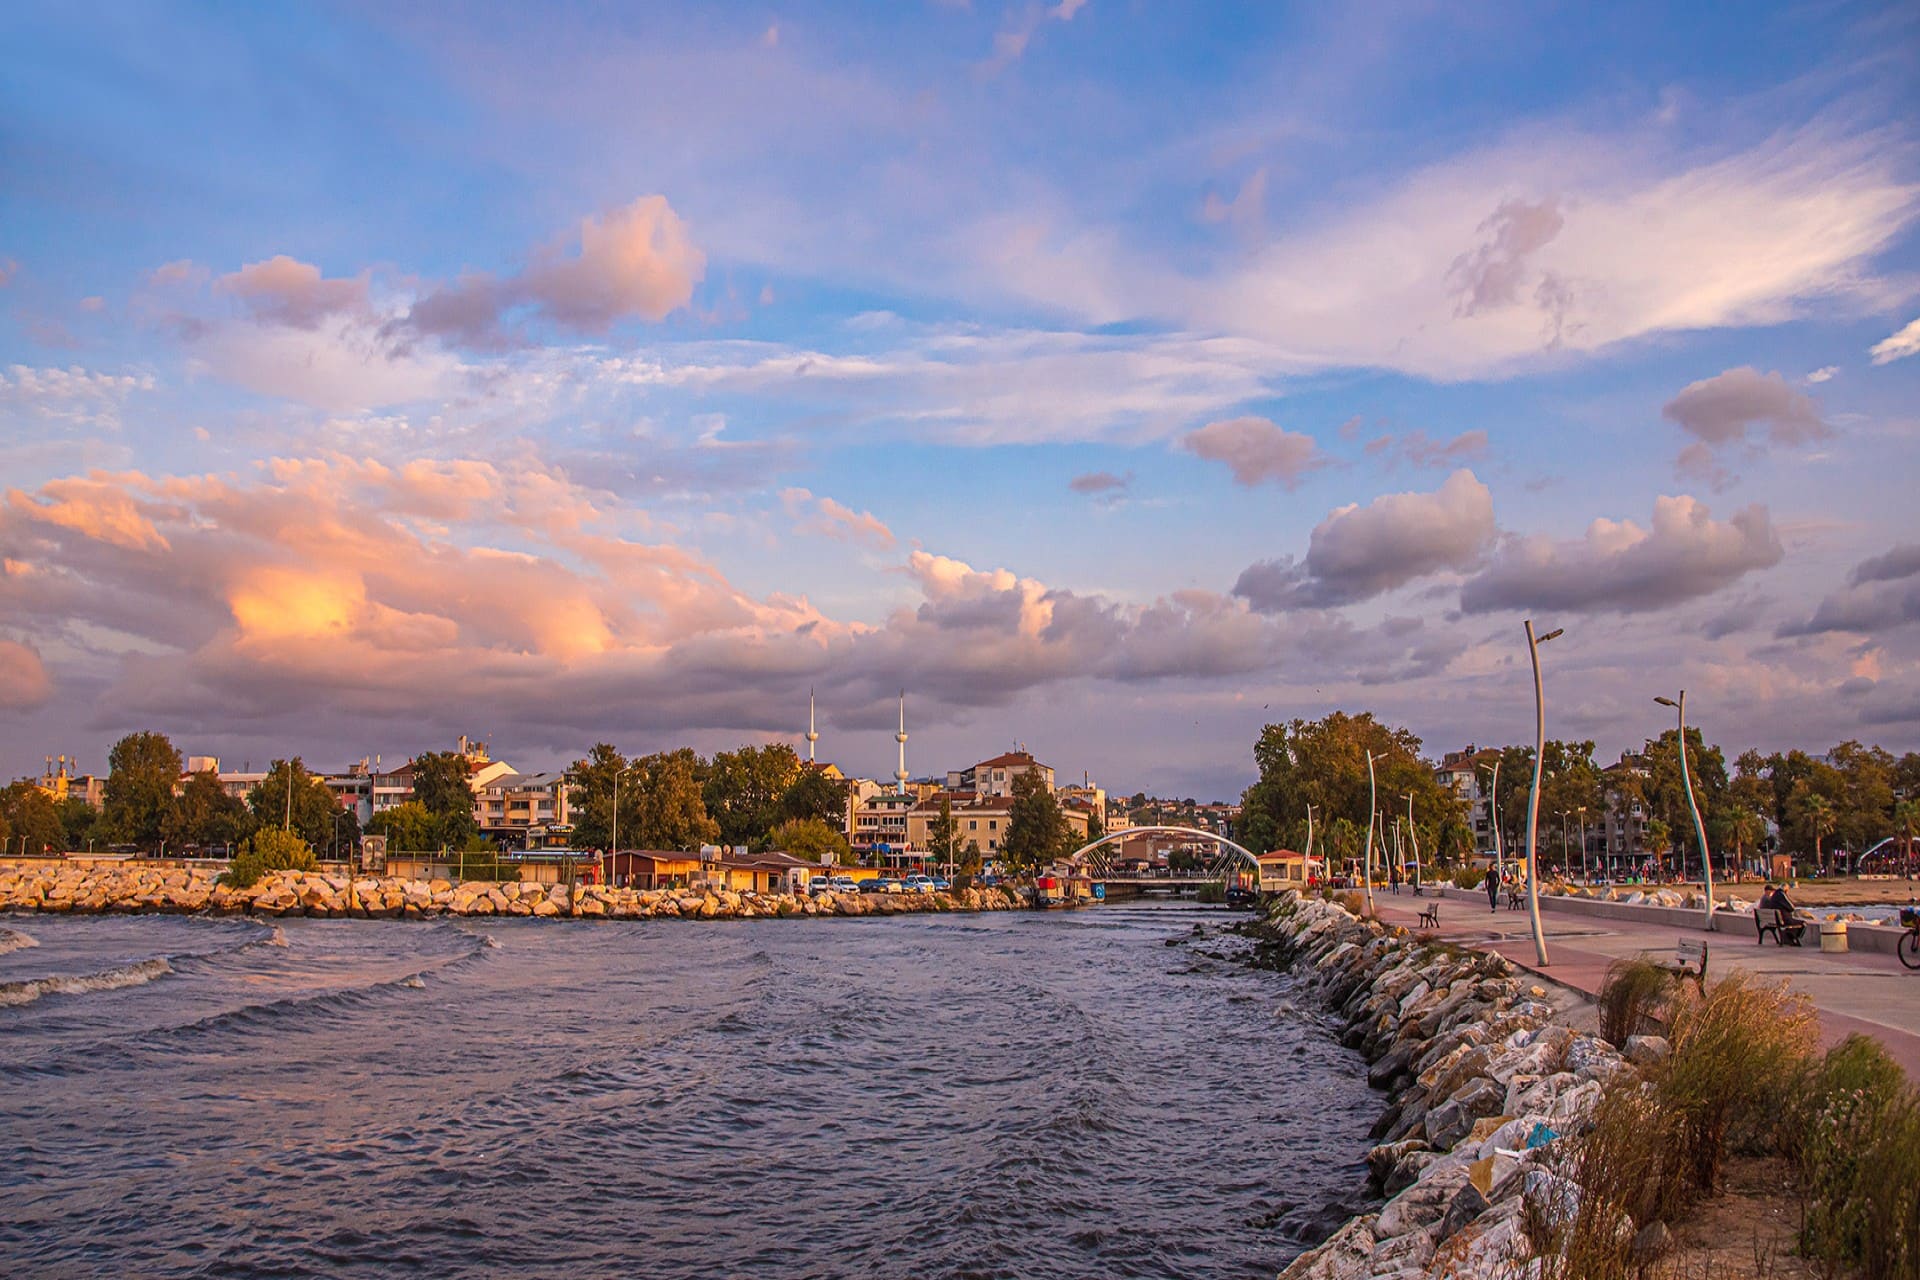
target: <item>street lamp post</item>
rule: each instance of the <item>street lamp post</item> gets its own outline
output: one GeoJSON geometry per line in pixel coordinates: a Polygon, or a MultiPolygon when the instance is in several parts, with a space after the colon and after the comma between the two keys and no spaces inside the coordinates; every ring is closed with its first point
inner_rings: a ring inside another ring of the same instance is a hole
{"type": "Polygon", "coordinates": [[[1498,779],[1501,760],[1496,759],[1493,765],[1489,795],[1489,816],[1493,829],[1496,855],[1495,868],[1499,877],[1504,881],[1505,875],[1502,837],[1499,821],[1497,804],[1498,779]]]}
{"type": "Polygon", "coordinates": [[[1583,879],[1591,885],[1591,874],[1584,818],[1587,808],[1583,805],[1577,807],[1582,848],[1582,857],[1583,879]]]}
{"type": "Polygon", "coordinates": [[[1370,801],[1369,806],[1369,825],[1364,853],[1364,895],[1365,909],[1368,916],[1374,915],[1372,876],[1372,853],[1375,828],[1377,823],[1377,790],[1374,765],[1374,753],[1368,749],[1367,756],[1370,801]]]}
{"type": "Polygon", "coordinates": [[[1306,847],[1304,852],[1302,874],[1302,888],[1305,888],[1310,878],[1313,849],[1313,818],[1314,804],[1306,805],[1307,821],[1306,847]]]}
{"type": "Polygon", "coordinates": [[[1414,820],[1413,793],[1409,791],[1405,797],[1408,805],[1407,826],[1413,862],[1416,894],[1421,891],[1421,862],[1417,837],[1417,830],[1414,820]]]}
{"type": "Polygon", "coordinates": [[[1539,865],[1537,839],[1538,810],[1543,770],[1544,748],[1544,697],[1538,646],[1564,634],[1561,627],[1537,638],[1530,618],[1523,623],[1529,646],[1536,697],[1536,747],[1528,813],[1527,854],[1527,871],[1530,924],[1536,949],[1537,963],[1544,967],[1550,963],[1539,912],[1539,865]]]}
{"type": "Polygon", "coordinates": [[[1656,695],[1655,702],[1676,709],[1678,725],[1677,741],[1683,782],[1696,832],[1702,860],[1705,896],[1705,928],[1711,932],[1714,927],[1715,901],[1710,852],[1702,818],[1691,780],[1686,739],[1685,704],[1685,692],[1682,688],[1677,701],[1656,695]]]}
{"type": "Polygon", "coordinates": [[[620,780],[624,773],[635,767],[638,762],[631,762],[615,771],[613,782],[613,801],[610,836],[610,846],[607,865],[603,869],[603,883],[611,884],[613,868],[617,866],[618,843],[618,805],[620,780]]]}

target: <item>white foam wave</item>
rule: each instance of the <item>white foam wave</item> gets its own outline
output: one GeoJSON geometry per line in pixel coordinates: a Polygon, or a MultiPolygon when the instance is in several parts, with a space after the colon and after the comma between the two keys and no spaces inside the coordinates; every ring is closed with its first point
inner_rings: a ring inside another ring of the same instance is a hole
{"type": "Polygon", "coordinates": [[[14,951],[39,946],[38,941],[30,935],[20,931],[6,928],[0,928],[0,955],[14,951]]]}
{"type": "Polygon", "coordinates": [[[172,966],[164,958],[155,958],[109,969],[93,974],[75,977],[61,976],[5,983],[0,983],[0,1007],[18,1006],[30,1003],[50,994],[83,994],[116,989],[148,983],[172,971],[172,966]]]}

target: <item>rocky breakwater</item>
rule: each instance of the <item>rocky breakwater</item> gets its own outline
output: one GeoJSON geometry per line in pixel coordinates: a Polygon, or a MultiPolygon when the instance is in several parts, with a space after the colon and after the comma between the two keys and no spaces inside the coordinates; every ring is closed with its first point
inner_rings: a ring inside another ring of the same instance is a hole
{"type": "Polygon", "coordinates": [[[1005,910],[1022,904],[1010,890],[969,888],[951,893],[887,894],[839,893],[805,896],[699,889],[644,890],[585,885],[374,878],[291,871],[270,872],[246,888],[220,884],[214,874],[203,869],[55,864],[0,871],[0,910],[60,913],[202,913],[272,917],[354,918],[509,917],[589,919],[732,919],[886,915],[935,912],[1005,910]]]}
{"type": "MultiPolygon", "coordinates": [[[[1405,931],[1357,918],[1337,904],[1288,894],[1275,901],[1251,931],[1271,959],[1315,975],[1321,999],[1344,1019],[1344,1041],[1370,1059],[1370,1082],[1390,1095],[1367,1160],[1371,1184],[1386,1200],[1380,1211],[1355,1218],[1282,1272],[1282,1280],[1537,1278],[1543,1267],[1531,1233],[1570,1214],[1579,1190],[1562,1174],[1567,1138],[1580,1134],[1608,1082],[1633,1066],[1606,1041],[1555,1022],[1555,1009],[1501,957],[1418,941],[1405,931]]],[[[1634,1054],[1656,1055],[1664,1042],[1635,1041],[1634,1054]]]]}

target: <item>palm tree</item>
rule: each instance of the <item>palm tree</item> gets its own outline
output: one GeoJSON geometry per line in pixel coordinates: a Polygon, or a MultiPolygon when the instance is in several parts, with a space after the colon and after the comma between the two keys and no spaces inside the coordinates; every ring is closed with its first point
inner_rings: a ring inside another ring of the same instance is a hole
{"type": "Polygon", "coordinates": [[[1894,828],[1902,835],[1904,848],[1903,869],[1910,877],[1912,873],[1913,847],[1916,833],[1920,833],[1920,800],[1911,799],[1902,801],[1894,808],[1894,828]]]}
{"type": "Polygon", "coordinates": [[[1764,832],[1764,825],[1760,815],[1749,809],[1740,808],[1734,811],[1729,818],[1729,831],[1735,843],[1736,868],[1744,865],[1744,852],[1748,843],[1759,844],[1764,832]]]}
{"type": "Polygon", "coordinates": [[[1838,817],[1833,804],[1824,796],[1815,794],[1807,797],[1802,808],[1803,818],[1814,838],[1816,861],[1823,875],[1827,874],[1826,858],[1822,848],[1823,838],[1832,833],[1837,825],[1838,817]]]}

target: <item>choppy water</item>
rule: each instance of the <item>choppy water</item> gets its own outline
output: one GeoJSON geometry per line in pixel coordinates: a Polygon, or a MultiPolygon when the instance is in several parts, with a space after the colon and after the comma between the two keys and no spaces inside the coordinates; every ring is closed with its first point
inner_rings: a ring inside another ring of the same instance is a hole
{"type": "Polygon", "coordinates": [[[1195,953],[1239,948],[1230,938],[1166,947],[1214,912],[1116,905],[1084,912],[819,921],[597,924],[251,921],[166,917],[5,919],[0,958],[0,1276],[875,1276],[1270,1276],[1359,1189],[1366,1131],[1377,1109],[1358,1058],[1335,1045],[1319,1015],[1295,1007],[1290,979],[1195,953]]]}

